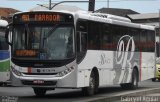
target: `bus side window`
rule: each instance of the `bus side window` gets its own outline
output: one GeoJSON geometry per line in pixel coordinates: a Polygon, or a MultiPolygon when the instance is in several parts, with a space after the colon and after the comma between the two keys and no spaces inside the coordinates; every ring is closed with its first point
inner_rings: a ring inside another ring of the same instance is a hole
{"type": "Polygon", "coordinates": [[[0,50],[9,50],[9,46],[5,41],[5,37],[1,36],[0,37],[0,50]]]}
{"type": "Polygon", "coordinates": [[[89,21],[88,24],[88,49],[93,50],[100,50],[101,48],[101,40],[102,42],[101,37],[102,27],[102,23],[91,21],[89,21]]]}
{"type": "Polygon", "coordinates": [[[155,50],[155,45],[154,40],[155,42],[154,32],[152,31],[147,31],[147,39],[148,45],[147,43],[148,47],[148,51],[150,52],[154,52],[155,50]]]}
{"type": "Polygon", "coordinates": [[[78,53],[85,52],[87,49],[87,33],[77,32],[77,51],[78,53]]]}
{"type": "Polygon", "coordinates": [[[138,35],[140,35],[139,31],[140,33],[139,29],[133,29],[129,28],[129,33],[130,31],[131,35],[133,38],[135,45],[135,51],[140,51],[140,46],[139,41],[140,43],[139,39],[140,41],[140,36],[138,35]]]}
{"type": "Polygon", "coordinates": [[[6,43],[5,38],[5,27],[0,27],[0,50],[9,50],[9,45],[6,43]]]}
{"type": "Polygon", "coordinates": [[[103,27],[102,41],[102,49],[105,50],[113,50],[113,46],[112,39],[113,41],[112,35],[110,31],[111,27],[107,24],[106,23],[103,27]]]}
{"type": "Polygon", "coordinates": [[[78,20],[77,25],[77,33],[76,31],[77,36],[76,40],[77,44],[77,61],[79,64],[84,57],[86,53],[87,49],[87,21],[82,20],[78,20]]]}
{"type": "Polygon", "coordinates": [[[146,52],[148,48],[146,47],[148,46],[147,43],[147,37],[146,30],[142,30],[140,34],[140,51],[145,52],[146,52]]]}

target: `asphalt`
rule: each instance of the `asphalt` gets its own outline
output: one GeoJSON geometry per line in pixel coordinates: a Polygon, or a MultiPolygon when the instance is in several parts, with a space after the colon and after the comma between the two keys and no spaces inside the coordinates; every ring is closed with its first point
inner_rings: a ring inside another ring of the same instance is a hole
{"type": "Polygon", "coordinates": [[[115,94],[113,93],[112,95],[104,96],[96,98],[88,99],[89,100],[77,101],[74,102],[160,102],[160,87],[158,88],[152,88],[139,90],[135,90],[131,92],[125,92],[117,94],[116,92],[115,94]]]}
{"type": "Polygon", "coordinates": [[[151,80],[147,80],[139,83],[139,88],[136,90],[125,90],[121,89],[119,85],[117,86],[108,86],[103,88],[103,87],[99,89],[99,93],[90,97],[86,97],[83,95],[82,94],[80,89],[58,89],[52,90],[47,92],[46,96],[38,98],[35,95],[32,89],[33,88],[27,87],[0,87],[0,102],[3,100],[1,99],[11,99],[16,100],[17,97],[18,99],[18,101],[3,101],[6,102],[160,102],[160,81],[152,82],[151,80]],[[7,96],[6,98],[4,97],[7,96]]]}

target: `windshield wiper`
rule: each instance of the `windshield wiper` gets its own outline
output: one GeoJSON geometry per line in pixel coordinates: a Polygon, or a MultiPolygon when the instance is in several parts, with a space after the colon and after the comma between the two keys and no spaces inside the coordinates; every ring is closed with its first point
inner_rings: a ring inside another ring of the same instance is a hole
{"type": "Polygon", "coordinates": [[[58,25],[57,23],[54,27],[47,32],[46,37],[43,38],[43,40],[45,40],[49,37],[51,36],[58,26],[58,25]]]}
{"type": "Polygon", "coordinates": [[[43,45],[42,45],[44,48],[44,43],[47,38],[51,36],[58,26],[58,24],[56,24],[53,28],[48,31],[46,35],[43,39],[43,45]]]}

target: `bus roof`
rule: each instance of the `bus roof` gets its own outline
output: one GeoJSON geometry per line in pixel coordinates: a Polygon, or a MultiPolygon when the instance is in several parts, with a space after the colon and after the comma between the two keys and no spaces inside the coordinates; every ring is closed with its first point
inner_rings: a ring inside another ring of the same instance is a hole
{"type": "MultiPolygon", "coordinates": [[[[106,23],[118,25],[130,27],[142,29],[155,30],[155,27],[153,26],[146,25],[130,22],[132,21],[128,18],[123,17],[109,14],[101,13],[93,13],[86,11],[81,10],[79,11],[73,12],[65,10],[57,10],[59,11],[55,10],[35,10],[30,12],[59,12],[68,14],[72,14],[75,18],[75,20],[79,19],[80,17],[80,19],[91,20],[93,21],[106,23]]],[[[16,13],[16,14],[23,13],[25,12],[18,12],[20,13],[16,13]]]]}
{"type": "Polygon", "coordinates": [[[8,24],[9,23],[5,20],[0,20],[0,27],[6,27],[8,24]]]}
{"type": "Polygon", "coordinates": [[[123,17],[109,14],[99,13],[77,13],[78,17],[77,18],[85,19],[94,21],[98,22],[102,22],[112,24],[124,26],[136,28],[142,29],[155,30],[155,27],[153,26],[146,25],[130,22],[132,21],[128,18],[123,17]]]}

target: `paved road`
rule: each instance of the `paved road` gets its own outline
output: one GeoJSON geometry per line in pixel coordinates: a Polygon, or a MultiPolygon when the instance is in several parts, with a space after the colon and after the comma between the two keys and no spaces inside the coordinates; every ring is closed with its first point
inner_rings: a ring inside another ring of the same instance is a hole
{"type": "MultiPolygon", "coordinates": [[[[132,91],[134,90],[123,90],[118,86],[107,86],[109,87],[101,88],[100,89],[98,94],[91,97],[86,97],[81,94],[81,90],[79,89],[57,89],[53,91],[48,91],[46,96],[42,97],[36,97],[32,89],[33,88],[27,87],[0,87],[0,96],[17,96],[18,98],[18,102],[72,102],[79,101],[83,102],[83,100],[86,100],[94,98],[101,97],[106,95],[107,96],[109,95],[122,93],[132,91]]],[[[153,82],[150,80],[146,80],[148,81],[144,81],[139,84],[139,88],[138,90],[151,88],[156,87],[160,87],[160,82],[153,82]]]]}

